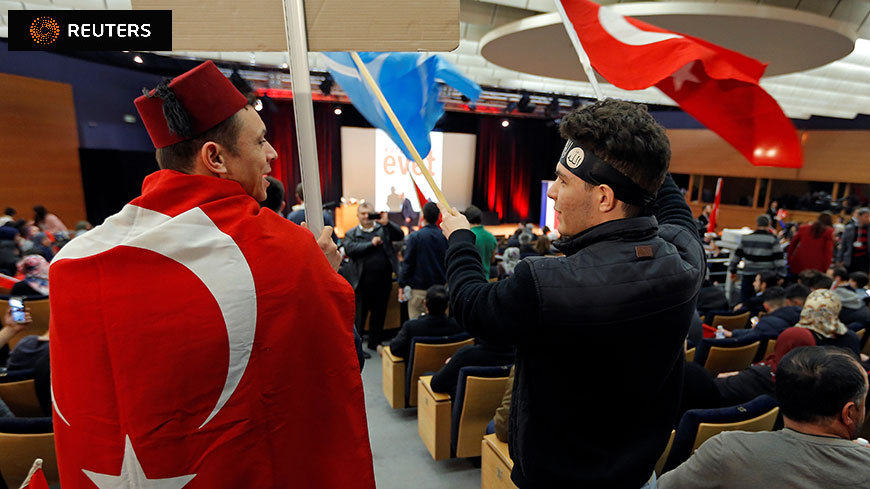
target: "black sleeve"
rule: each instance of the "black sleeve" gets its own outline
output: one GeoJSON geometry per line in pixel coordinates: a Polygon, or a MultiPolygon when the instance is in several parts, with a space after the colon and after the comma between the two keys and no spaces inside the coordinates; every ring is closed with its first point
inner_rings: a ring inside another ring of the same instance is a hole
{"type": "Polygon", "coordinates": [[[365,363],[365,359],[362,348],[362,339],[354,325],[353,330],[355,347],[360,367],[360,371],[362,371],[365,363]]]}
{"type": "Polygon", "coordinates": [[[476,347],[473,345],[467,345],[460,348],[442,368],[434,374],[431,380],[431,386],[433,391],[441,393],[446,393],[453,397],[455,396],[455,392],[458,382],[458,377],[459,369],[465,365],[463,358],[471,349],[476,347]]]}
{"type": "Polygon", "coordinates": [[[390,346],[391,353],[395,356],[407,359],[410,349],[410,342],[411,338],[408,332],[408,323],[406,322],[400,329],[400,330],[396,337],[391,341],[390,346]]]}
{"type": "Polygon", "coordinates": [[[476,236],[469,230],[457,230],[450,236],[448,249],[446,254],[447,278],[450,285],[450,304],[452,312],[461,326],[473,336],[504,344],[516,342],[521,332],[521,326],[534,327],[538,317],[538,298],[530,267],[525,261],[521,261],[510,278],[491,284],[484,275],[478,252],[474,244],[476,236]]]}
{"type": "Polygon", "coordinates": [[[392,242],[398,242],[404,240],[405,236],[403,230],[397,225],[390,220],[387,225],[383,227],[388,235],[392,242]]]}
{"type": "Polygon", "coordinates": [[[657,220],[660,225],[669,224],[682,226],[700,241],[700,237],[698,236],[697,227],[690,208],[680,190],[675,183],[669,172],[657,195],[654,208],[654,214],[657,220]]]}

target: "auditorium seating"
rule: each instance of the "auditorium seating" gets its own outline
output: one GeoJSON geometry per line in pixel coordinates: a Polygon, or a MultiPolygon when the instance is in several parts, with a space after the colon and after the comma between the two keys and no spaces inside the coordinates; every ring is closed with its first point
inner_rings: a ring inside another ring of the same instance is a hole
{"type": "Polygon", "coordinates": [[[450,427],[452,404],[448,394],[434,392],[431,387],[431,375],[418,378],[418,433],[433,459],[437,461],[450,458],[450,427]]]}
{"type": "Polygon", "coordinates": [[[496,410],[501,404],[510,371],[510,366],[493,367],[471,367],[460,368],[456,396],[453,402],[451,421],[451,454],[456,457],[476,457],[481,455],[481,446],[480,441],[485,433],[487,424],[492,420],[496,410]]]}
{"type": "Polygon", "coordinates": [[[745,313],[733,316],[719,315],[714,315],[712,327],[717,328],[721,325],[727,330],[732,331],[738,329],[744,329],[746,326],[750,318],[750,312],[745,312],[745,313]]]}
{"type": "Polygon", "coordinates": [[[389,346],[384,346],[381,357],[382,375],[382,388],[385,396],[390,407],[394,409],[406,407],[405,400],[405,370],[406,364],[404,359],[393,355],[389,346]]]}
{"type": "Polygon", "coordinates": [[[663,470],[665,472],[678,466],[690,457],[703,442],[721,432],[738,430],[743,431],[767,431],[773,429],[779,413],[778,403],[770,396],[762,395],[746,403],[737,406],[713,409],[696,409],[687,411],[681,419],[674,435],[673,443],[663,470]]]}
{"type": "Polygon", "coordinates": [[[743,370],[749,366],[755,357],[760,345],[760,341],[756,340],[736,338],[718,339],[705,338],[699,344],[693,361],[702,365],[715,376],[723,372],[743,370]]]}
{"type": "Polygon", "coordinates": [[[694,361],[694,360],[696,349],[695,347],[688,349],[685,354],[685,356],[686,362],[690,362],[694,361]]]}
{"type": "Polygon", "coordinates": [[[481,469],[482,489],[517,489],[510,478],[510,474],[512,470],[513,463],[510,457],[507,443],[498,440],[495,434],[484,435],[481,441],[481,469]]]}
{"type": "Polygon", "coordinates": [[[0,418],[0,473],[7,487],[12,488],[18,488],[27,476],[35,459],[39,458],[43,459],[43,471],[48,483],[52,485],[59,485],[59,478],[54,443],[54,439],[51,416],[37,418],[0,418]]]}
{"type": "Polygon", "coordinates": [[[473,344],[473,340],[468,334],[462,333],[454,336],[425,337],[413,338],[411,342],[410,355],[407,361],[408,366],[405,379],[405,398],[406,406],[412,407],[417,405],[417,379],[426,372],[435,372],[441,369],[445,362],[450,357],[462,346],[473,344]]]}
{"type": "Polygon", "coordinates": [[[675,436],[676,430],[672,430],[665,448],[662,453],[655,466],[655,472],[658,477],[663,473],[663,469],[671,450],[675,436]]]}
{"type": "Polygon", "coordinates": [[[8,373],[0,377],[0,397],[13,413],[19,417],[38,417],[43,415],[35,390],[32,370],[25,370],[21,371],[8,373]]]}

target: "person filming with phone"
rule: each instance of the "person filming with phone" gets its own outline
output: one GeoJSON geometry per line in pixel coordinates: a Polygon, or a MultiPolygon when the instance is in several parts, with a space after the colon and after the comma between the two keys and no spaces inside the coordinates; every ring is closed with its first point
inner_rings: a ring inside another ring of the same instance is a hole
{"type": "MultiPolygon", "coordinates": [[[[37,359],[48,351],[49,345],[49,333],[47,329],[42,335],[28,335],[21,339],[10,353],[5,366],[9,370],[33,369],[37,359]]],[[[2,327],[0,331],[0,348],[7,345],[11,339],[27,328],[32,322],[30,308],[24,305],[20,297],[10,297],[9,306],[3,318],[2,327]]]]}
{"type": "Polygon", "coordinates": [[[399,226],[389,221],[387,213],[376,213],[371,203],[363,202],[358,207],[359,225],[347,231],[343,243],[346,255],[352,260],[347,275],[348,282],[354,287],[356,304],[355,325],[358,331],[362,332],[367,318],[370,313],[369,332],[367,346],[369,350],[376,351],[381,344],[388,300],[390,295],[393,273],[398,273],[398,258],[393,243],[404,240],[404,234],[399,226]]]}

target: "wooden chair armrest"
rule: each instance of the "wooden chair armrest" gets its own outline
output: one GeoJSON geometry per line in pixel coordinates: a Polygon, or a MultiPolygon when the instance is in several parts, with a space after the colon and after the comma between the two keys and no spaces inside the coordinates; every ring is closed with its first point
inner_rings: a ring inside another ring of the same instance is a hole
{"type": "Polygon", "coordinates": [[[423,376],[419,377],[419,381],[422,386],[428,391],[435,401],[450,401],[450,395],[445,393],[439,393],[432,390],[431,386],[431,382],[432,376],[423,376]]]}
{"type": "Polygon", "coordinates": [[[401,357],[395,356],[391,351],[389,346],[385,346],[382,351],[383,357],[393,363],[404,363],[405,359],[401,357]]]}

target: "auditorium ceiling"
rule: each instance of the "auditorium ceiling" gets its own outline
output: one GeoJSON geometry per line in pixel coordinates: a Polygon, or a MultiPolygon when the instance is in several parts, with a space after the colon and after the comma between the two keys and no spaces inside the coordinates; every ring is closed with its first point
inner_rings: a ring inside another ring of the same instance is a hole
{"type": "MultiPolygon", "coordinates": [[[[613,5],[620,14],[633,16],[650,23],[700,37],[746,53],[770,64],[762,85],[780,104],[789,117],[806,119],[813,115],[850,119],[859,114],[870,114],[870,0],[762,0],[626,2],[603,0],[602,4],[613,5]]],[[[443,55],[481,85],[544,94],[591,97],[593,92],[579,69],[551,0],[461,0],[459,48],[443,55]]],[[[130,9],[130,0],[0,0],[0,37],[7,36],[8,9],[130,9]]],[[[163,53],[186,58],[205,58],[280,68],[286,67],[287,54],[278,52],[178,52],[163,53]]],[[[604,93],[609,96],[662,105],[674,105],[672,101],[655,88],[639,91],[624,91],[604,83],[604,93]]],[[[326,71],[320,54],[311,53],[310,60],[311,70],[326,71]]]]}

